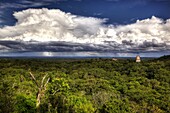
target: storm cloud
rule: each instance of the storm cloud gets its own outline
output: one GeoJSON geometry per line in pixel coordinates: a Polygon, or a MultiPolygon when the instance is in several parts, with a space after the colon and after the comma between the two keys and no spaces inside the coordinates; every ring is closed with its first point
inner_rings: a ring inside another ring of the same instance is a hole
{"type": "Polygon", "coordinates": [[[0,52],[17,51],[29,51],[33,52],[37,51],[65,52],[70,51],[76,52],[77,51],[91,51],[106,52],[110,51],[117,52],[140,52],[161,51],[165,51],[170,50],[170,19],[164,20],[153,16],[150,18],[142,20],[137,20],[136,23],[125,25],[106,25],[107,19],[103,19],[91,17],[86,17],[70,14],[72,13],[66,13],[58,9],[48,9],[45,8],[41,9],[29,9],[17,12],[12,15],[17,19],[17,23],[13,26],[7,26],[0,28],[0,52]]]}

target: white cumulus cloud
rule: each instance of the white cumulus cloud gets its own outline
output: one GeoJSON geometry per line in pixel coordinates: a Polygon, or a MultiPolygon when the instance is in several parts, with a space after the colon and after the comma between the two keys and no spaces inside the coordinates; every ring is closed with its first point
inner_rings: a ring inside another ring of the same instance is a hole
{"type": "Polygon", "coordinates": [[[150,18],[142,20],[137,20],[136,23],[131,24],[127,25],[116,25],[118,26],[110,25],[106,25],[105,23],[108,19],[102,19],[91,17],[87,17],[79,16],[64,12],[58,9],[48,9],[45,8],[41,9],[29,9],[17,12],[13,14],[17,21],[16,26],[6,26],[0,29],[0,50],[5,47],[12,50],[27,50],[32,51],[38,48],[37,51],[57,51],[61,50],[68,51],[72,50],[73,51],[107,51],[129,51],[134,52],[139,51],[143,52],[150,51],[160,51],[165,50],[165,51],[170,49],[170,19],[163,20],[154,16],[150,18]]]}

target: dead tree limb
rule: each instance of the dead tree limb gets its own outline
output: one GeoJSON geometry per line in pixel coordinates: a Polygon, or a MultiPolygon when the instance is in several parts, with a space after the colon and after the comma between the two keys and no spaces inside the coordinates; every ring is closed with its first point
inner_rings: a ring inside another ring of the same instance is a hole
{"type": "Polygon", "coordinates": [[[29,72],[29,73],[34,81],[37,87],[39,87],[38,83],[33,74],[31,73],[33,72],[29,72]]]}
{"type": "Polygon", "coordinates": [[[49,77],[46,82],[45,81],[45,85],[44,82],[47,76],[47,74],[42,78],[41,83],[42,84],[38,84],[38,82],[34,75],[30,72],[29,73],[34,81],[38,89],[38,91],[36,99],[36,104],[37,112],[39,113],[40,112],[40,108],[41,100],[44,95],[45,90],[46,92],[46,87],[50,79],[49,77]]]}

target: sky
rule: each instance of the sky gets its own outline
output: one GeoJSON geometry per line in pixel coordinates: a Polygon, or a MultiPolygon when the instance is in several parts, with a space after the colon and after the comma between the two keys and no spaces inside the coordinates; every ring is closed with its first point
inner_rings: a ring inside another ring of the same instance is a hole
{"type": "Polygon", "coordinates": [[[144,57],[157,57],[170,54],[170,5],[170,0],[0,0],[0,57],[9,56],[17,56],[15,57],[25,56],[68,57],[87,57],[91,56],[98,57],[134,57],[138,54],[144,57]]]}

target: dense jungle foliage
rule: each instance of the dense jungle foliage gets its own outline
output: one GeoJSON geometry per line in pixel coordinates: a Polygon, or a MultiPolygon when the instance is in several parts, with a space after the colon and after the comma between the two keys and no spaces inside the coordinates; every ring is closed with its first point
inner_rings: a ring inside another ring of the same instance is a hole
{"type": "Polygon", "coordinates": [[[170,113],[170,56],[165,56],[159,59],[149,60],[144,60],[140,63],[136,63],[134,59],[120,59],[116,61],[109,59],[20,59],[0,58],[0,113],[170,113]]]}

